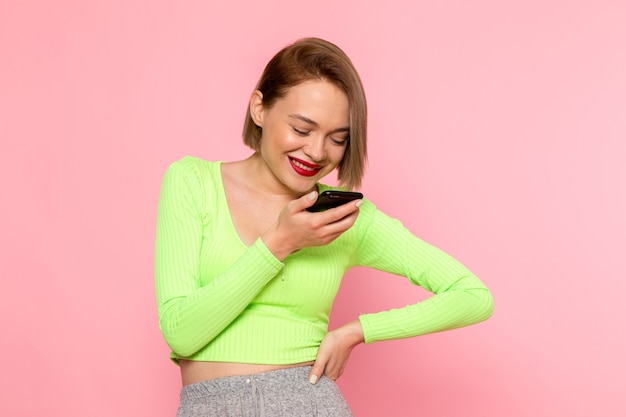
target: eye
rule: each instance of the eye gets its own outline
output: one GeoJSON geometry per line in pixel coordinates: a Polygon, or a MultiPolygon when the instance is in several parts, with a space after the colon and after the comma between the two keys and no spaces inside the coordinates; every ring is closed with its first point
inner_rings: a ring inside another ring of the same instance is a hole
{"type": "Polygon", "coordinates": [[[346,146],[349,140],[349,137],[343,138],[332,138],[332,137],[330,138],[333,143],[340,146],[346,146]]]}
{"type": "Polygon", "coordinates": [[[308,136],[310,133],[311,132],[307,130],[303,130],[298,128],[294,126],[292,126],[292,128],[298,135],[303,136],[308,136]]]}

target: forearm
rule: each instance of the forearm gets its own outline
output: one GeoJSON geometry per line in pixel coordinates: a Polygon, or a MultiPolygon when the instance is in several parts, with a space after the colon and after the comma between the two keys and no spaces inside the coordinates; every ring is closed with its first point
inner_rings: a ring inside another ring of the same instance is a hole
{"type": "Polygon", "coordinates": [[[359,319],[362,325],[365,336],[365,344],[384,340],[406,338],[458,328],[478,323],[487,319],[491,316],[493,309],[493,301],[490,292],[485,288],[476,288],[456,291],[451,291],[435,295],[427,300],[405,307],[377,313],[361,315],[359,319]]]}
{"type": "Polygon", "coordinates": [[[238,261],[206,285],[185,293],[182,289],[176,290],[176,282],[166,283],[167,277],[161,277],[159,288],[159,305],[160,327],[167,342],[174,352],[183,357],[188,357],[206,345],[234,320],[236,319],[268,282],[280,272],[282,265],[264,246],[260,240],[253,244],[238,261]]]}
{"type": "Polygon", "coordinates": [[[434,295],[428,299],[409,306],[373,314],[362,315],[359,319],[363,327],[366,344],[375,341],[410,337],[462,327],[483,321],[491,316],[493,309],[493,301],[489,290],[469,269],[443,251],[417,238],[398,221],[376,211],[371,211],[371,222],[365,232],[358,253],[359,264],[371,267],[397,275],[406,277],[414,284],[420,286],[434,295]]]}

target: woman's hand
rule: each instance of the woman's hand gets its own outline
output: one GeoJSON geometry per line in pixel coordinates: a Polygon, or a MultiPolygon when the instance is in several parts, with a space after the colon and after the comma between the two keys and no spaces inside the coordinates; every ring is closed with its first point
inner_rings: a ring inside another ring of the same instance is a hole
{"type": "Polygon", "coordinates": [[[342,374],[348,361],[351,352],[357,345],[364,342],[364,338],[362,328],[359,321],[355,320],[335,330],[328,332],[322,341],[318,351],[317,357],[309,375],[309,381],[314,385],[323,374],[334,381],[338,379],[342,374]]]}
{"type": "Polygon", "coordinates": [[[329,244],[353,225],[358,215],[358,209],[362,200],[357,200],[323,212],[313,213],[306,211],[316,200],[317,192],[313,192],[294,200],[290,201],[281,212],[276,222],[261,237],[266,246],[274,255],[277,259],[282,260],[291,253],[306,247],[321,246],[329,244]]]}

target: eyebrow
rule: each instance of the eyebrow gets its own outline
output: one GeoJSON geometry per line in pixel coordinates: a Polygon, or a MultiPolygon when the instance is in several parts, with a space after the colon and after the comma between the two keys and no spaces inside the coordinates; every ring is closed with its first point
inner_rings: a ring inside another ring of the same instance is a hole
{"type": "MultiPolygon", "coordinates": [[[[319,128],[319,124],[313,120],[300,114],[289,114],[288,117],[290,118],[297,119],[314,126],[319,128]]],[[[349,127],[343,127],[335,129],[330,133],[346,132],[349,132],[349,127]]]]}

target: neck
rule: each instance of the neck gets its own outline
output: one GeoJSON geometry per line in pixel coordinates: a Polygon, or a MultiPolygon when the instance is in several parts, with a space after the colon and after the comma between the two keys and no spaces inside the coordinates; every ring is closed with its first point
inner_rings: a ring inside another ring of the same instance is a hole
{"type": "Polygon", "coordinates": [[[316,185],[307,190],[301,192],[297,192],[287,187],[276,178],[263,159],[260,154],[256,152],[246,159],[240,162],[242,171],[242,180],[257,193],[265,196],[269,198],[275,198],[291,200],[298,198],[311,191],[316,190],[316,185]]]}

